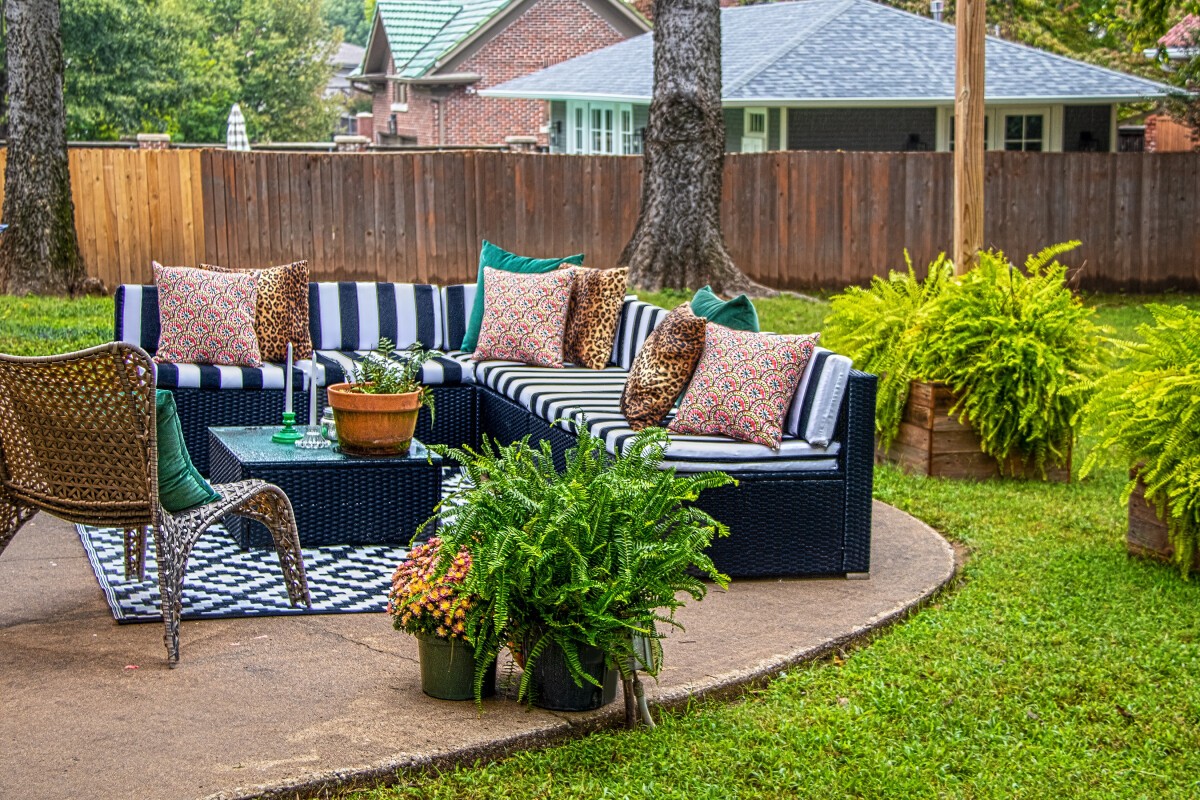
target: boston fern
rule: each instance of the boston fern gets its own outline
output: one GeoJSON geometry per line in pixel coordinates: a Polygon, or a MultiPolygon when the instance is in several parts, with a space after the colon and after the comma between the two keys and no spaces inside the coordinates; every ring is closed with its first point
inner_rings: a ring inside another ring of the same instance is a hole
{"type": "Polygon", "coordinates": [[[948,285],[953,272],[952,264],[943,255],[930,265],[924,280],[918,279],[906,252],[907,272],[892,271],[887,278],[875,276],[867,288],[851,287],[831,300],[831,312],[825,321],[822,344],[851,358],[856,368],[878,376],[876,430],[881,446],[886,449],[897,435],[911,380],[922,380],[917,367],[925,335],[921,322],[921,313],[948,285]]]}
{"type": "MultiPolygon", "coordinates": [[[[485,665],[509,642],[524,647],[525,668],[517,698],[529,699],[532,666],[551,642],[561,647],[576,684],[596,683],[581,664],[580,650],[589,645],[604,651],[607,663],[628,678],[633,652],[632,634],[647,638],[654,653],[648,668],[656,674],[662,653],[657,623],[681,627],[675,618],[683,594],[700,601],[707,591],[697,573],[724,587],[728,582],[704,552],[715,536],[729,534],[725,526],[691,504],[703,490],[735,482],[720,472],[678,477],[672,469],[659,469],[668,435],[661,428],[646,429],[632,439],[623,455],[609,457],[602,442],[579,424],[577,446],[567,452],[565,471],[557,473],[548,441],[535,450],[525,440],[502,447],[486,439],[479,451],[433,445],[429,448],[464,465],[470,485],[439,509],[443,550],[452,554],[465,546],[473,563],[462,589],[480,598],[467,617],[467,638],[474,645],[478,664],[485,665]]],[[[480,666],[474,687],[478,698],[484,674],[480,666]]]]}
{"type": "MultiPolygon", "coordinates": [[[[1145,497],[1156,506],[1160,518],[1166,522],[1177,560],[1184,574],[1188,574],[1200,541],[1200,313],[1181,306],[1149,305],[1155,324],[1143,324],[1136,329],[1143,342],[1124,344],[1128,358],[1098,382],[1097,390],[1085,409],[1085,425],[1098,435],[1099,443],[1085,461],[1082,472],[1086,475],[1100,460],[1112,460],[1136,472],[1145,485],[1145,497]]],[[[1138,481],[1135,477],[1125,488],[1123,500],[1127,502],[1138,481]]]]}
{"type": "Polygon", "coordinates": [[[352,390],[367,394],[405,394],[421,390],[421,403],[433,412],[433,397],[420,382],[421,369],[426,362],[437,355],[436,351],[427,350],[418,341],[407,348],[403,359],[394,359],[391,354],[395,349],[394,343],[386,338],[381,338],[377,348],[352,366],[349,378],[352,390]]]}
{"type": "Polygon", "coordinates": [[[982,451],[1019,471],[1021,461],[1043,471],[1047,462],[1063,462],[1073,439],[1074,422],[1098,373],[1103,345],[1102,329],[1093,321],[1093,314],[1065,284],[1066,268],[1054,259],[1078,245],[1075,241],[1049,247],[1028,258],[1022,272],[997,251],[980,253],[979,266],[959,278],[923,311],[927,336],[918,361],[920,374],[927,380],[947,383],[960,399],[952,410],[980,436],[982,451]]]}

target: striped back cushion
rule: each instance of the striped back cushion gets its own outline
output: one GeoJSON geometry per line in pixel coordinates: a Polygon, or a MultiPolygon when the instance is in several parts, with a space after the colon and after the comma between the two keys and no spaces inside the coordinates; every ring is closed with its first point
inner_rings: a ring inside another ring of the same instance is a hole
{"type": "Polygon", "coordinates": [[[441,289],[442,318],[444,322],[444,334],[442,346],[446,352],[460,350],[465,333],[465,327],[472,308],[478,287],[478,283],[448,285],[441,289]]]}
{"type": "Polygon", "coordinates": [[[135,344],[153,355],[157,350],[160,334],[160,316],[157,287],[153,285],[131,285],[118,285],[115,296],[114,340],[135,344]]]}
{"type": "Polygon", "coordinates": [[[849,358],[818,347],[814,352],[803,374],[795,396],[788,412],[784,427],[785,435],[801,438],[813,445],[823,447],[829,444],[833,436],[852,364],[849,358]]]}
{"type": "Polygon", "coordinates": [[[428,348],[438,348],[443,339],[441,306],[436,287],[432,285],[364,282],[309,283],[310,330],[314,348],[321,350],[370,350],[376,348],[381,338],[389,338],[399,350],[418,342],[428,348]]]}
{"type": "Polygon", "coordinates": [[[634,359],[649,335],[666,316],[668,311],[652,304],[637,300],[635,296],[627,296],[623,304],[612,356],[612,362],[627,370],[631,368],[634,359]]]}

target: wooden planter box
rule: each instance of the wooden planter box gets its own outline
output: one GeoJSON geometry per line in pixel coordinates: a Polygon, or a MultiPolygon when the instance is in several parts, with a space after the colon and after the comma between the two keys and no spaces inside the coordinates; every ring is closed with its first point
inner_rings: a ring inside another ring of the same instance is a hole
{"type": "MultiPolygon", "coordinates": [[[[908,472],[925,476],[980,480],[1015,474],[1011,469],[1001,471],[999,463],[981,450],[979,437],[974,430],[950,415],[949,410],[957,402],[954,394],[946,384],[912,381],[898,434],[888,450],[876,449],[876,460],[895,463],[908,472]]],[[[1071,453],[1069,449],[1065,465],[1046,467],[1046,478],[1051,481],[1070,482],[1071,453]]],[[[1042,474],[1032,465],[1021,465],[1015,475],[1039,480],[1042,474]]]]}
{"type": "MultiPolygon", "coordinates": [[[[1173,563],[1175,550],[1169,539],[1167,524],[1158,517],[1155,507],[1146,501],[1144,493],[1145,485],[1139,480],[1130,498],[1128,506],[1128,525],[1126,538],[1127,552],[1131,555],[1160,561],[1173,563]]],[[[1193,559],[1192,570],[1200,570],[1200,550],[1193,559]]]]}

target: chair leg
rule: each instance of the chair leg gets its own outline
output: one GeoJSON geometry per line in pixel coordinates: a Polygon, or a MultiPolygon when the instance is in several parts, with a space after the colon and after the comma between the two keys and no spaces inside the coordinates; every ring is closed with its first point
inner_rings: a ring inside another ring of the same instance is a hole
{"type": "Polygon", "coordinates": [[[138,582],[144,581],[146,546],[146,525],[137,527],[124,529],[124,542],[125,580],[132,580],[135,575],[138,582]]]}
{"type": "Polygon", "coordinates": [[[179,661],[179,631],[182,606],[183,579],[190,553],[198,537],[204,532],[204,528],[194,529],[174,524],[168,517],[160,526],[153,527],[161,600],[161,610],[164,626],[164,641],[168,654],[168,667],[175,668],[179,661]]]}
{"type": "Polygon", "coordinates": [[[311,608],[311,600],[292,507],[285,493],[274,485],[266,484],[256,493],[235,509],[233,513],[253,519],[265,525],[272,535],[292,607],[302,604],[311,608]]]}
{"type": "Polygon", "coordinates": [[[0,554],[4,551],[15,535],[25,523],[37,513],[37,509],[29,506],[19,505],[10,502],[5,492],[0,498],[0,554]]]}

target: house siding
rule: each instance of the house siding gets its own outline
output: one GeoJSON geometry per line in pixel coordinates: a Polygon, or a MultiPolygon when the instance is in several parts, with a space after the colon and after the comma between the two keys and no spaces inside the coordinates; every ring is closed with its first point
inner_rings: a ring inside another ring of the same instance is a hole
{"type": "Polygon", "coordinates": [[[1063,109],[1063,151],[1068,152],[1078,151],[1084,149],[1081,145],[1082,134],[1087,132],[1096,143],[1095,149],[1100,152],[1108,152],[1111,148],[1111,120],[1113,109],[1110,105],[1068,106],[1063,109]]]}
{"type": "MultiPolygon", "coordinates": [[[[471,87],[409,88],[408,111],[396,113],[398,135],[415,137],[418,145],[504,144],[508,136],[536,136],[540,146],[548,145],[548,134],[540,132],[548,117],[547,102],[539,100],[519,100],[482,97],[476,92],[623,40],[627,37],[581,0],[537,0],[521,15],[462,62],[445,67],[446,72],[479,74],[482,78],[471,87]]],[[[386,132],[391,103],[389,87],[380,87],[373,98],[376,130],[386,132]]],[[[389,65],[388,74],[395,73],[394,65],[389,65]]]]}
{"type": "Polygon", "coordinates": [[[740,108],[722,108],[723,116],[726,132],[726,144],[725,148],[727,152],[741,152],[741,141],[744,131],[744,110],[740,108]]]}
{"type": "Polygon", "coordinates": [[[932,108],[862,108],[788,109],[788,150],[897,151],[907,150],[910,134],[916,133],[922,142],[932,151],[936,140],[937,111],[932,108]]]}

